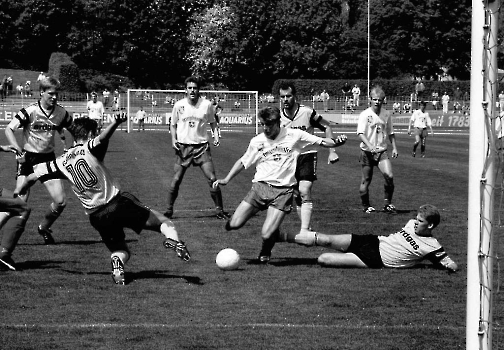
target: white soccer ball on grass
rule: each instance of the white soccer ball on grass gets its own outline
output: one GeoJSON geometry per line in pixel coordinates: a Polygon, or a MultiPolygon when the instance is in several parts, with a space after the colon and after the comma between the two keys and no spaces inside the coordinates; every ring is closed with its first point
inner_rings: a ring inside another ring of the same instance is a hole
{"type": "Polygon", "coordinates": [[[224,248],[226,249],[223,249],[217,254],[216,259],[216,263],[218,267],[222,270],[235,270],[239,267],[240,257],[237,251],[233,249],[229,248],[224,248]]]}

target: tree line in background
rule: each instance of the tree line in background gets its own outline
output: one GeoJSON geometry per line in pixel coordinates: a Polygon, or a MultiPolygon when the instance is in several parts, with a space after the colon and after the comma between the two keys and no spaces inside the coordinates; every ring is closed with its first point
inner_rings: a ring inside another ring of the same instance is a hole
{"type": "Polygon", "coordinates": [[[94,73],[99,84],[103,72],[126,76],[139,88],[178,88],[188,74],[199,74],[213,88],[270,91],[276,79],[367,79],[368,65],[368,1],[370,9],[370,79],[410,79],[415,76],[433,79],[444,73],[461,80],[469,79],[471,44],[471,0],[406,0],[402,1],[380,0],[177,0],[23,0],[13,1],[1,0],[0,22],[3,32],[0,38],[0,67],[47,71],[49,58],[53,52],[67,53],[79,68],[94,73]]]}

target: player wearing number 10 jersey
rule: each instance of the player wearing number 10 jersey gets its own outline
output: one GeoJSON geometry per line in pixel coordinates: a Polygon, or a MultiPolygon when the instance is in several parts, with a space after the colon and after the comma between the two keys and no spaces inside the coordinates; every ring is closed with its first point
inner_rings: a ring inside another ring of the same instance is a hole
{"type": "Polygon", "coordinates": [[[130,228],[139,234],[142,229],[160,232],[165,236],[164,246],[175,251],[180,258],[186,261],[191,258],[183,242],[179,241],[178,235],[172,222],[160,213],[145,206],[132,194],[120,191],[120,186],[105,166],[103,160],[107,151],[110,137],[116,129],[126,118],[121,116],[115,116],[115,122],[109,125],[100,135],[96,137],[98,125],[95,120],[84,118],[76,119],[69,130],[74,139],[74,146],[55,160],[39,164],[34,167],[34,172],[26,178],[25,182],[16,189],[15,193],[23,195],[31,185],[39,179],[43,181],[44,177],[51,176],[68,179],[72,185],[72,189],[81,202],[89,216],[91,225],[99,232],[102,239],[111,252],[112,276],[116,284],[125,284],[124,271],[124,264],[128,261],[130,254],[125,238],[124,227],[130,228]]]}

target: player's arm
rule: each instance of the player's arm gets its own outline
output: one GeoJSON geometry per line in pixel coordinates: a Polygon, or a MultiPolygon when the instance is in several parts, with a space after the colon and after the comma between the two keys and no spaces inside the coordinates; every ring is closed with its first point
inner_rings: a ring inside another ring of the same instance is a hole
{"type": "MultiPolygon", "coordinates": [[[[331,127],[329,121],[328,121],[321,117],[318,122],[320,125],[324,127],[325,137],[328,138],[333,138],[333,132],[331,127]]],[[[336,152],[337,151],[333,148],[329,148],[328,164],[332,163],[336,163],[339,159],[339,157],[336,152]]]]}
{"type": "Polygon", "coordinates": [[[241,158],[235,162],[235,163],[229,172],[227,176],[223,179],[219,179],[214,182],[213,185],[214,189],[220,185],[226,185],[237,175],[245,168],[243,163],[242,162],[241,158]]]}
{"type": "Polygon", "coordinates": [[[426,258],[432,262],[436,267],[443,269],[445,269],[451,272],[455,272],[458,270],[458,266],[448,255],[444,250],[445,249],[441,248],[429,254],[426,258]]]}
{"type": "Polygon", "coordinates": [[[347,137],[346,135],[341,135],[335,138],[321,138],[320,146],[326,148],[331,148],[338,147],[346,143],[347,137]]]}
{"type": "Polygon", "coordinates": [[[365,144],[370,151],[372,153],[376,153],[382,151],[381,148],[382,147],[374,147],[368,139],[363,133],[359,133],[358,136],[361,141],[365,144]]]}
{"type": "Polygon", "coordinates": [[[19,127],[20,123],[18,119],[14,118],[7,126],[5,130],[5,134],[11,146],[15,149],[17,154],[20,155],[22,154],[22,149],[19,145],[18,143],[14,131],[19,127]]]}
{"type": "Polygon", "coordinates": [[[0,145],[0,151],[7,152],[11,152],[17,154],[17,151],[14,146],[10,145],[0,145]]]}
{"type": "Polygon", "coordinates": [[[217,147],[220,145],[219,137],[218,133],[216,129],[217,126],[215,121],[213,122],[211,122],[210,125],[212,133],[214,139],[213,144],[216,148],[217,147]]]}
{"type": "Polygon", "coordinates": [[[98,141],[103,142],[109,140],[117,128],[122,122],[126,121],[127,117],[125,113],[119,113],[114,116],[114,122],[109,124],[100,134],[98,137],[98,141]]]}
{"type": "Polygon", "coordinates": [[[411,135],[411,128],[413,121],[413,115],[412,118],[410,118],[408,126],[408,135],[411,135]]]}
{"type": "Polygon", "coordinates": [[[398,153],[396,145],[396,141],[395,134],[390,134],[389,137],[389,139],[392,145],[392,156],[393,158],[397,158],[398,157],[398,153]]]}

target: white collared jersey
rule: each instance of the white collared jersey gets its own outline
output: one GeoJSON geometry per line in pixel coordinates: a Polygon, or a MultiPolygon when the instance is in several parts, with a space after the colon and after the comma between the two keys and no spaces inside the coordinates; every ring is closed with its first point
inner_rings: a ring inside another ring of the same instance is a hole
{"type": "Polygon", "coordinates": [[[325,126],[321,125],[320,122],[322,120],[322,116],[317,114],[315,110],[307,106],[298,104],[298,107],[295,113],[293,119],[289,118],[289,117],[285,111],[285,109],[282,109],[281,118],[281,127],[287,127],[293,129],[299,129],[307,132],[313,135],[315,127],[323,131],[326,130],[325,126]]]}
{"type": "Polygon", "coordinates": [[[436,238],[432,237],[425,237],[416,235],[414,228],[415,220],[410,220],[404,228],[397,232],[388,236],[379,236],[379,248],[384,267],[403,268],[411,267],[426,259],[437,262],[441,261],[447,255],[443,248],[436,238]]]}
{"type": "Polygon", "coordinates": [[[56,130],[60,131],[64,128],[68,128],[71,124],[73,119],[70,115],[63,107],[58,104],[47,114],[38,101],[20,110],[9,124],[9,127],[13,130],[23,128],[23,149],[30,152],[37,153],[49,153],[54,152],[55,144],[54,136],[56,130]]]}
{"type": "Polygon", "coordinates": [[[104,107],[102,102],[100,101],[96,101],[96,103],[91,100],[87,102],[88,117],[91,119],[100,120],[103,118],[104,111],[104,107]]]}
{"type": "Polygon", "coordinates": [[[34,167],[34,172],[39,178],[45,175],[56,173],[62,178],[66,178],[71,182],[73,191],[81,202],[87,214],[91,213],[110,202],[120,192],[120,186],[103,163],[103,160],[108,147],[108,141],[104,142],[100,142],[98,137],[83,144],[76,145],[72,147],[66,152],[53,161],[39,164],[34,167]]]}
{"type": "MultiPolygon", "coordinates": [[[[370,107],[360,113],[358,121],[357,134],[364,134],[373,147],[382,147],[387,148],[387,136],[394,134],[394,131],[392,119],[390,112],[383,108],[382,107],[379,116],[370,107]]],[[[360,142],[360,148],[365,151],[371,151],[364,142],[360,142]]]]}
{"type": "Polygon", "coordinates": [[[324,139],[301,130],[286,128],[281,128],[279,133],[275,140],[270,140],[262,133],[254,137],[250,142],[247,151],[240,159],[243,165],[247,170],[251,165],[256,164],[256,171],[253,182],[264,182],[273,186],[292,186],[296,183],[295,174],[297,158],[303,148],[310,145],[320,145],[324,139]]]}
{"type": "Polygon", "coordinates": [[[215,111],[210,100],[200,97],[195,106],[189,103],[188,99],[185,98],[176,102],[173,108],[171,121],[171,125],[176,126],[176,132],[177,142],[184,144],[200,144],[208,141],[207,124],[215,122],[215,111]]]}
{"type": "Polygon", "coordinates": [[[424,129],[428,127],[427,126],[431,127],[432,123],[428,112],[423,112],[419,109],[418,109],[413,112],[410,121],[413,121],[413,127],[418,128],[424,129]]]}

